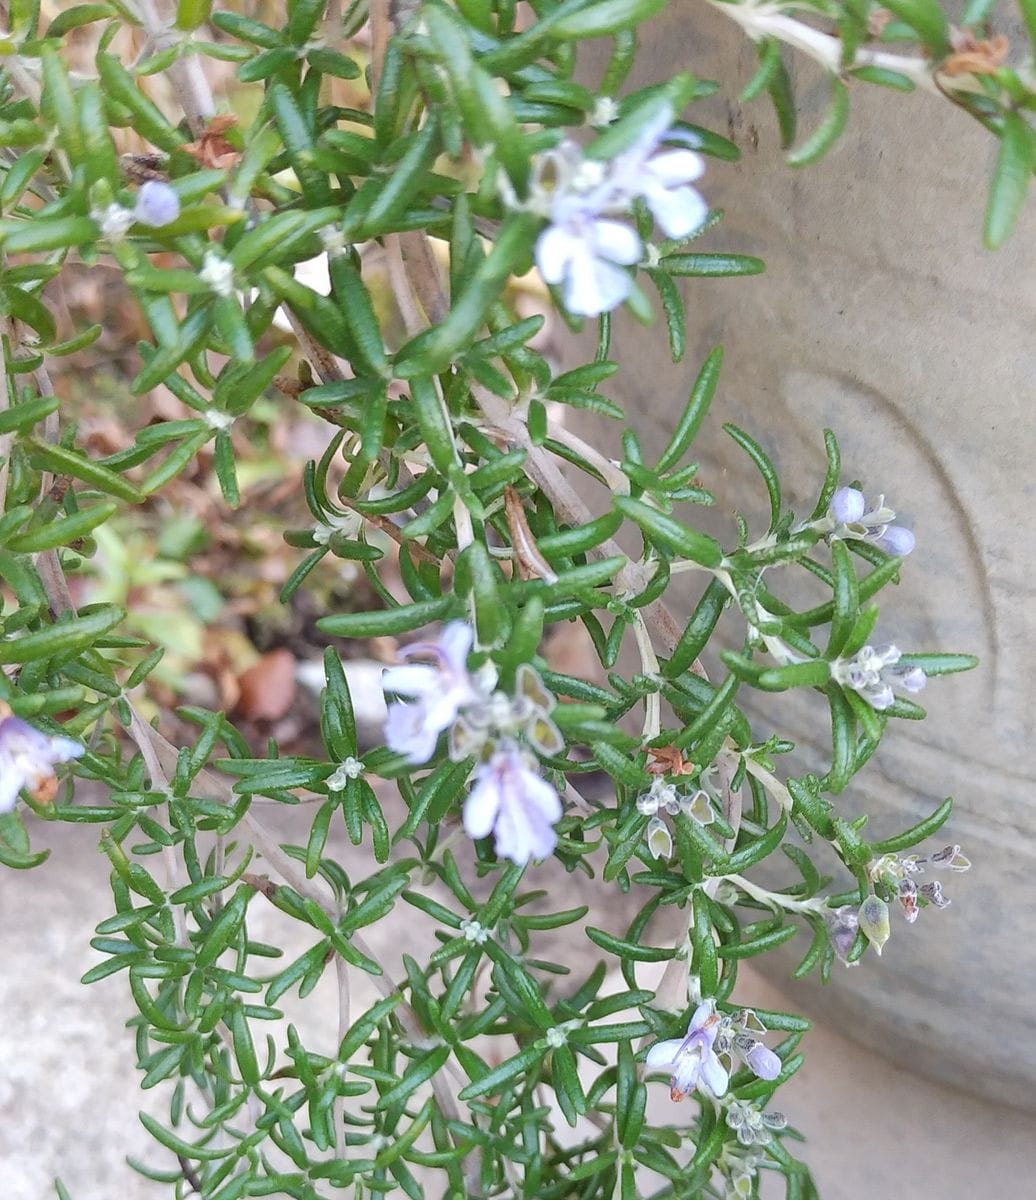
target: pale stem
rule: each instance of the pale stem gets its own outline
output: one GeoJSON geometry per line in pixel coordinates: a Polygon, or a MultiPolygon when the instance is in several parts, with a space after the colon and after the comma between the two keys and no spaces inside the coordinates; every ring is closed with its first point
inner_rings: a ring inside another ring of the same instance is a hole
{"type": "MultiPolygon", "coordinates": [[[[146,732],[147,726],[133,706],[129,704],[130,714],[130,724],[129,733],[139,750],[146,766],[152,787],[170,797],[169,779],[162,767],[149,737],[146,732]]],[[[174,846],[162,846],[162,858],[166,876],[167,892],[172,893],[180,887],[180,874],[174,846]]],[[[176,945],[181,948],[189,948],[190,943],[187,935],[184,910],[178,905],[170,905],[174,924],[176,945]]]]}
{"type": "Polygon", "coordinates": [[[548,418],[548,433],[551,438],[563,444],[588,462],[602,477],[604,484],[616,495],[630,495],[630,481],[614,462],[566,428],[562,422],[548,418]]]}
{"type": "Polygon", "coordinates": [[[790,813],[793,806],[793,798],[785,785],[771,772],[750,756],[746,755],[744,761],[747,772],[755,777],[784,811],[790,813]]]}
{"type": "MultiPolygon", "coordinates": [[[[7,371],[9,347],[8,332],[9,326],[6,318],[0,318],[0,413],[8,411],[10,404],[10,397],[7,371]]],[[[0,434],[0,515],[6,510],[6,495],[9,472],[9,460],[14,438],[14,431],[0,434]]]]}
{"type": "Polygon", "coordinates": [[[461,552],[473,543],[474,535],[471,515],[462,498],[458,497],[453,506],[453,514],[457,540],[457,553],[461,552]]]}
{"type": "Polygon", "coordinates": [[[823,913],[827,908],[826,902],[818,897],[799,900],[769,890],[757,885],[737,874],[723,876],[722,879],[734,884],[737,888],[752,898],[767,905],[779,907],[793,913],[823,913]]]}
{"type": "MultiPolygon", "coordinates": [[[[213,96],[201,64],[194,53],[188,52],[178,56],[167,68],[175,89],[177,97],[193,133],[198,137],[206,123],[216,112],[213,96]]],[[[142,25],[152,42],[157,53],[177,45],[191,42],[191,36],[173,28],[170,18],[162,15],[154,0],[135,0],[134,5],[142,25]]]]}
{"type": "MultiPolygon", "coordinates": [[[[351,1024],[351,996],[349,966],[341,956],[337,953],[334,957],[338,997],[338,1048],[342,1045],[351,1024]]],[[[334,1118],[336,1157],[343,1161],[347,1155],[344,1124],[344,1117],[346,1098],[340,1095],[334,1101],[334,1118]]]]}
{"type": "MultiPolygon", "coordinates": [[[[840,39],[817,30],[780,11],[789,6],[772,4],[730,3],[725,0],[706,0],[709,4],[740,25],[751,40],[757,41],[770,36],[810,57],[833,75],[840,76],[847,70],[865,67],[874,67],[894,71],[908,78],[919,88],[934,94],[941,94],[941,90],[934,77],[933,64],[925,58],[895,54],[860,46],[850,64],[842,65],[843,46],[840,39]]],[[[945,84],[957,90],[971,90],[968,86],[948,79],[945,84]]]]}
{"type": "MultiPolygon", "coordinates": [[[[659,676],[659,663],[652,645],[650,634],[642,611],[638,609],[635,613],[632,627],[640,654],[642,670],[644,674],[657,681],[659,676]]],[[[658,691],[653,691],[645,697],[645,710],[642,737],[646,743],[659,736],[661,725],[661,698],[658,691]]]]}

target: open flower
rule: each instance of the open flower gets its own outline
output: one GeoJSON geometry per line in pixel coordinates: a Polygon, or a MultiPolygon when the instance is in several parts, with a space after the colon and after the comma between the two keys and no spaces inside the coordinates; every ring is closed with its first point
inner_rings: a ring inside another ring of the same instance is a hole
{"type": "Polygon", "coordinates": [[[433,659],[435,663],[411,663],[386,669],[382,681],[384,690],[409,699],[412,703],[394,702],[389,705],[384,731],[386,743],[391,750],[404,755],[412,765],[420,765],[432,758],[439,735],[452,725],[461,709],[470,704],[487,700],[486,694],[480,683],[467,669],[467,657],[473,641],[473,631],[466,623],[458,621],[445,625],[437,642],[415,644],[401,651],[405,660],[421,656],[433,659]]]}
{"type": "Polygon", "coordinates": [[[535,249],[536,262],[545,283],[560,286],[566,310],[575,315],[595,316],[615,308],[628,296],[632,286],[632,277],[627,268],[638,262],[642,254],[642,244],[635,231],[623,223],[597,215],[588,196],[586,204],[570,203],[565,205],[558,219],[544,230],[537,241],[535,249]]]}
{"type": "Polygon", "coordinates": [[[699,1004],[692,1017],[685,1038],[657,1042],[648,1050],[646,1061],[648,1067],[668,1071],[671,1076],[671,1094],[674,1100],[679,1100],[701,1085],[717,1099],[726,1092],[729,1080],[728,1074],[714,1050],[720,1019],[715,1010],[715,1001],[708,999],[699,1004]]]}
{"type": "Polygon", "coordinates": [[[884,504],[884,496],[879,496],[869,510],[863,492],[851,487],[841,487],[834,493],[828,511],[828,517],[833,527],[831,535],[869,541],[893,556],[906,557],[915,547],[915,536],[909,529],[892,523],[896,516],[895,511],[884,504]]]}
{"type": "Polygon", "coordinates": [[[532,858],[543,859],[552,853],[557,841],[553,826],[562,817],[563,808],[555,789],[532,768],[532,760],[514,743],[499,744],[489,759],[476,767],[474,785],[463,807],[463,826],[470,837],[477,839],[493,833],[495,850],[498,856],[522,866],[532,858]]]}
{"type": "Polygon", "coordinates": [[[678,136],[678,131],[672,128],[674,116],[673,109],[667,105],[642,132],[634,144],[615,158],[609,177],[613,189],[612,204],[626,208],[635,199],[643,199],[662,231],[670,238],[686,238],[705,222],[709,211],[708,205],[698,191],[689,185],[705,172],[704,159],[687,147],[662,148],[662,142],[669,136],[678,136]]]}
{"type": "Polygon", "coordinates": [[[856,691],[876,710],[881,711],[890,707],[895,701],[894,688],[913,694],[919,693],[926,685],[927,677],[920,667],[901,662],[901,652],[893,645],[877,647],[865,645],[852,658],[836,660],[832,665],[832,675],[839,683],[856,691]]]}
{"type": "Polygon", "coordinates": [[[51,800],[55,794],[54,765],[77,758],[84,753],[84,746],[66,737],[46,735],[14,715],[0,716],[0,813],[7,813],[14,809],[20,791],[24,788],[37,800],[45,802],[51,800]]]}

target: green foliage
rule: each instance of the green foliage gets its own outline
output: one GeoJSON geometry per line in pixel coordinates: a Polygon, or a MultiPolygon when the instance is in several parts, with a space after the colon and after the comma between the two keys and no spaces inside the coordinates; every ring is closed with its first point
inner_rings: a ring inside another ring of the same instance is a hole
{"type": "MultiPolygon", "coordinates": [[[[732,142],[682,117],[715,86],[686,76],[614,97],[635,61],[637,27],[664,7],[660,0],[547,0],[527,6],[520,31],[513,0],[399,3],[360,40],[368,8],[291,0],[274,25],[197,0],[179,0],[170,29],[153,27],[146,3],[74,5],[40,29],[38,4],[14,4],[0,81],[0,211],[0,709],[88,747],[72,770],[106,789],[98,805],[48,795],[27,775],[23,799],[41,819],[100,826],[115,906],[90,943],[101,957],[83,982],[124,975],[142,1087],[169,1094],[168,1119],[140,1118],[166,1156],[136,1168],[178,1197],[408,1195],[568,1197],[729,1196],[746,1157],[722,1114],[731,1099],[763,1102],[798,1069],[807,1021],[788,1013],[756,1013],[766,1029],[785,1033],[776,1080],[737,1070],[727,1094],[649,1122],[646,1040],[683,1038],[694,1000],[711,999],[728,1022],[739,963],[808,935],[796,977],[860,958],[866,942],[838,943],[837,923],[876,895],[872,865],[934,836],[951,814],[949,800],[903,833],[870,843],[839,800],[879,746],[887,721],[925,715],[903,696],[879,705],[851,671],[870,648],[879,595],[902,567],[867,531],[832,515],[842,468],[832,432],[809,514],[793,514],[767,449],[776,431],[725,430],[758,471],[770,516],[754,541],[743,518],[727,542],[697,528],[688,505],[716,503],[689,457],[721,382],[722,347],[707,355],[659,461],[652,466],[612,394],[611,313],[600,315],[595,359],[561,374],[536,342],[545,318],[521,315],[513,280],[531,269],[566,132],[586,134],[586,164],[607,171],[665,113],[678,120],[674,136],[718,162],[738,158],[732,142]],[[476,636],[474,664],[539,706],[541,782],[566,800],[554,856],[575,889],[591,878],[627,898],[623,925],[599,900],[567,908],[537,885],[537,868],[458,840],[460,811],[486,761],[484,744],[422,761],[366,743],[337,644],[324,650],[318,750],[252,745],[224,712],[182,708],[178,748],[144,720],[162,654],[132,609],[138,565],[121,538],[127,512],[157,514],[181,477],[200,478],[223,512],[252,503],[237,447],[266,405],[325,421],[328,445],[306,468],[280,601],[290,607],[324,571],[349,568],[369,589],[348,612],[319,607],[314,626],[327,639],[409,638],[433,622],[466,621],[476,636]],[[120,274],[151,337],[137,348],[133,396],[167,388],[188,415],[141,424],[127,446],[102,454],[50,386],[52,361],[90,346],[102,329],[60,330],[46,285],[76,265],[103,263],[120,274]],[[768,695],[778,723],[782,692],[804,688],[831,749],[822,775],[809,773],[782,736],[757,735],[743,705],[748,688],[768,695]],[[122,548],[127,602],[76,605],[66,577],[90,573],[98,546],[122,548]],[[339,992],[339,1030],[314,1050],[277,1004],[305,1000],[321,982],[339,992]],[[370,928],[418,912],[435,927],[422,961],[381,962],[370,928]],[[594,681],[547,668],[545,640],[578,622],[602,667],[594,681]],[[622,423],[622,457],[615,462],[572,436],[553,413],[569,406],[622,423]],[[236,126],[205,123],[208,60],[234,64],[236,126]],[[601,97],[576,76],[577,46],[606,36],[614,47],[601,97]],[[156,226],[136,206],[140,179],[150,173],[175,191],[179,214],[156,226]],[[301,943],[291,954],[252,938],[255,911],[272,905],[301,943]],[[677,575],[699,580],[690,618],[676,624],[664,601],[677,575]],[[282,845],[267,814],[292,807],[305,819],[305,837],[282,845]],[[641,963],[665,963],[678,1011],[637,976],[641,963]],[[648,924],[660,909],[679,912],[684,931],[669,945],[648,924]],[[353,879],[335,857],[343,832],[370,868],[353,879]],[[296,268],[326,253],[328,294],[308,285],[296,268]],[[151,98],[154,75],[167,77],[184,121],[151,98]],[[124,55],[126,27],[144,19],[146,59],[124,55]],[[72,34],[94,33],[93,63],[72,67],[72,34]],[[792,879],[777,891],[745,876],[764,862],[792,879]],[[351,976],[379,991],[364,1012],[350,1008],[351,976]],[[794,580],[809,575],[817,600],[796,608],[794,580]],[[818,842],[840,865],[836,882],[813,860],[818,842]],[[564,470],[600,501],[585,511],[564,470]],[[291,321],[291,345],[275,331],[278,310],[291,321]]],[[[831,107],[789,155],[791,166],[812,165],[838,142],[857,82],[902,89],[931,85],[951,52],[951,31],[938,0],[898,0],[883,35],[870,33],[873,3],[800,5],[838,28],[792,40],[830,70],[831,107]],[[914,42],[923,60],[881,49],[891,41],[914,42]]],[[[943,90],[1000,139],[984,229],[990,247],[1009,237],[1035,165],[1029,76],[1000,65],[943,90]]],[[[720,278],[743,288],[765,263],[735,250],[688,251],[686,237],[643,248],[675,362],[688,348],[681,279],[720,278]]],[[[741,98],[771,97],[785,147],[796,141],[795,100],[772,7],[720,5],[756,39],[760,63],[741,98]]],[[[0,863],[19,870],[41,863],[19,810],[0,814],[0,863]]],[[[808,1172],[777,1135],[761,1151],[792,1197],[816,1195],[808,1172]]],[[[907,653],[890,666],[934,676],[971,668],[967,654],[907,653]]],[[[632,315],[651,319],[652,304],[631,280],[632,315]]],[[[646,235],[651,220],[641,197],[630,216],[646,235]]]]}

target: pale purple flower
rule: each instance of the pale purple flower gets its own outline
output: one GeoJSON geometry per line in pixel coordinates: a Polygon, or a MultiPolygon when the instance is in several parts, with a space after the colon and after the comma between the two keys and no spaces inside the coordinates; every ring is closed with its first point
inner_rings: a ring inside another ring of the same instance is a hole
{"type": "Polygon", "coordinates": [[[766,1032],[766,1028],[752,1009],[745,1009],[733,1016],[721,1015],[715,1045],[717,1054],[727,1055],[733,1061],[735,1056],[758,1077],[768,1081],[776,1079],[782,1068],[781,1059],[753,1034],[766,1032]]]}
{"type": "Polygon", "coordinates": [[[180,215],[180,200],[175,190],[166,183],[155,180],[149,180],[143,184],[138,193],[133,213],[137,222],[152,227],[159,227],[169,224],[180,215]]]}
{"type": "Polygon", "coordinates": [[[563,300],[567,310],[574,315],[595,316],[615,308],[629,295],[633,279],[627,268],[640,261],[643,248],[639,237],[632,228],[620,222],[599,216],[588,202],[585,206],[568,205],[561,221],[551,224],[540,234],[535,247],[536,263],[545,282],[561,287],[563,300]]]}
{"type": "Polygon", "coordinates": [[[833,910],[827,918],[828,935],[836,955],[845,966],[856,966],[857,962],[849,963],[847,957],[856,940],[859,925],[857,907],[853,905],[843,905],[833,910]]]}
{"type": "Polygon", "coordinates": [[[884,496],[880,496],[869,511],[863,492],[851,487],[841,487],[834,493],[828,511],[832,535],[841,538],[847,537],[870,542],[892,555],[903,557],[911,553],[915,546],[915,536],[909,529],[892,523],[896,516],[895,511],[885,505],[884,496]]]}
{"type": "Polygon", "coordinates": [[[913,694],[919,693],[926,686],[927,678],[921,667],[901,662],[901,652],[893,645],[876,647],[866,644],[852,658],[836,660],[832,665],[832,675],[839,683],[856,691],[876,710],[883,711],[895,702],[894,688],[913,694]]]}
{"type": "Polygon", "coordinates": [[[750,1045],[741,1045],[739,1041],[735,1041],[735,1047],[738,1051],[746,1066],[758,1077],[767,1081],[771,1081],[777,1078],[782,1068],[782,1064],[778,1055],[767,1047],[761,1041],[752,1040],[750,1045]]]}
{"type": "Polygon", "coordinates": [[[562,816],[562,804],[554,788],[532,769],[529,759],[516,744],[502,743],[488,760],[476,766],[473,788],[463,805],[463,827],[471,838],[478,839],[493,833],[495,850],[498,856],[522,866],[532,858],[543,859],[553,852],[557,839],[553,826],[562,816]]]}
{"type": "Polygon", "coordinates": [[[657,1042],[648,1050],[646,1061],[648,1067],[669,1072],[671,1076],[671,1094],[674,1099],[681,1099],[701,1085],[717,1099],[726,1092],[729,1080],[728,1072],[723,1066],[714,1050],[720,1019],[715,1010],[715,1001],[708,999],[698,1005],[691,1019],[684,1038],[657,1042]]]}
{"type": "Polygon", "coordinates": [[[673,109],[666,105],[641,132],[635,142],[609,162],[587,159],[573,142],[565,142],[541,158],[532,190],[532,204],[548,218],[549,224],[539,236],[535,250],[536,263],[546,283],[561,287],[565,307],[574,315],[595,316],[617,307],[631,293],[633,278],[629,269],[641,260],[644,248],[634,228],[611,217],[628,214],[634,202],[642,199],[667,237],[684,238],[702,225],[708,214],[708,204],[690,184],[704,173],[704,161],[687,147],[663,149],[662,144],[667,137],[680,137],[679,131],[672,129],[673,109]],[[548,165],[556,176],[552,190],[547,190],[540,181],[548,165]]]}
{"type": "Polygon", "coordinates": [[[46,789],[53,779],[55,764],[78,758],[86,750],[80,743],[64,737],[46,735],[18,717],[10,715],[0,718],[0,814],[14,810],[20,790],[24,788],[41,800],[46,798],[46,789]]]}
{"type": "Polygon", "coordinates": [[[473,631],[466,623],[458,621],[445,625],[437,642],[415,644],[404,649],[401,656],[408,660],[420,656],[432,658],[435,663],[409,663],[385,670],[382,680],[383,690],[407,698],[411,703],[394,702],[389,704],[384,731],[387,746],[396,753],[403,754],[412,765],[422,765],[432,757],[440,734],[452,725],[461,709],[467,705],[486,700],[486,695],[479,682],[467,669],[467,657],[473,641],[473,631]]]}
{"type": "Polygon", "coordinates": [[[644,129],[633,145],[618,155],[613,161],[609,177],[611,188],[610,205],[626,209],[636,199],[643,199],[662,231],[670,238],[686,238],[705,222],[709,211],[708,205],[698,191],[689,185],[704,174],[705,164],[701,156],[686,147],[661,148],[666,137],[679,137],[679,131],[672,128],[674,113],[667,105],[644,129]]]}

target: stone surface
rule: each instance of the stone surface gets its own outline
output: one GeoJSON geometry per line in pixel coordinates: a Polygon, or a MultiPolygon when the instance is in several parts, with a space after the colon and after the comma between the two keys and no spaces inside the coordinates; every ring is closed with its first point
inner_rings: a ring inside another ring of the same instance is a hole
{"type": "MultiPolygon", "coordinates": [[[[1031,463],[1036,447],[1032,400],[1036,361],[1036,206],[1030,206],[1007,249],[992,255],[981,248],[981,224],[994,143],[972,120],[928,95],[903,96],[853,83],[850,126],[835,150],[817,166],[796,172],[784,164],[766,99],[743,110],[733,97],[755,69],[756,53],[728,18],[695,0],[677,0],[642,38],[638,85],[683,69],[725,82],[719,95],[694,108],[694,118],[735,138],[744,153],[739,165],[712,162],[699,186],[726,219],[691,248],[759,254],[769,267],[758,279],[687,280],[688,352],[681,366],[670,365],[662,325],[647,330],[623,316],[616,319],[612,355],[623,367],[607,387],[628,404],[648,462],[667,442],[704,354],[721,342],[727,354],[711,416],[693,452],[718,507],[696,517],[730,544],[733,508],[761,517],[766,495],[753,467],[720,429],[729,420],[747,429],[772,455],[789,487],[785,503],[809,512],[824,472],[822,428],[832,428],[841,441],[845,481],[858,477],[869,494],[884,493],[918,535],[900,586],[887,591],[876,637],[905,649],[973,652],[982,658],[980,671],[932,682],[923,697],[930,719],[892,728],[876,757],[843,797],[844,814],[876,813],[875,831],[904,829],[952,793],[959,803],[948,832],[976,864],[970,875],[951,879],[954,908],[895,931],[880,971],[858,972],[848,985],[809,996],[814,1012],[940,1079],[1029,1106],[1036,1092],[1036,945],[1031,924],[1036,892],[1036,806],[1032,802],[1036,620],[1031,571],[1036,525],[1031,463]]],[[[828,736],[824,698],[804,690],[753,703],[760,739],[776,728],[799,742],[807,766],[824,766],[828,736]]],[[[804,136],[823,113],[827,84],[813,65],[790,53],[804,136]]],[[[668,596],[684,616],[691,611],[703,584],[688,575],[668,596]]],[[[614,427],[595,432],[619,456],[614,427]]],[[[587,341],[570,361],[586,361],[587,341]]]]}

